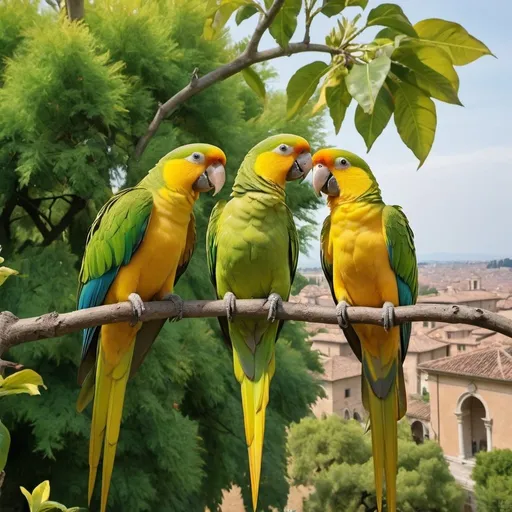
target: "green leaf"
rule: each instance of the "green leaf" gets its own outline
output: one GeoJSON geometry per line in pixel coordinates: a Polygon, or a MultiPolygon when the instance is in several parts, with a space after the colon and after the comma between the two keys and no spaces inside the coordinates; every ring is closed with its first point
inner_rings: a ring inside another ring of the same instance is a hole
{"type": "Polygon", "coordinates": [[[66,506],[54,501],[47,501],[42,504],[38,510],[38,512],[59,512],[57,511],[67,512],[70,510],[66,506]]]}
{"type": "Polygon", "coordinates": [[[25,497],[27,501],[29,506],[30,512],[33,512],[32,501],[32,496],[30,492],[26,489],[24,487],[20,486],[20,490],[25,497]]]}
{"type": "Polygon", "coordinates": [[[46,480],[38,485],[32,492],[32,512],[39,512],[42,504],[48,500],[50,495],[50,484],[48,480],[46,480]]]}
{"type": "Polygon", "coordinates": [[[448,53],[454,65],[465,65],[470,63],[485,55],[492,55],[492,53],[486,45],[471,35],[460,25],[456,23],[436,18],[423,20],[415,24],[414,27],[422,43],[441,48],[448,53]]]}
{"type": "Polygon", "coordinates": [[[258,12],[258,10],[256,6],[252,4],[248,4],[250,5],[245,5],[238,9],[236,15],[235,20],[237,25],[240,25],[244,20],[248,19],[258,12]]]}
{"type": "Polygon", "coordinates": [[[458,97],[459,79],[450,59],[446,53],[437,48],[425,46],[410,45],[406,44],[395,50],[392,56],[393,61],[396,61],[407,69],[398,67],[394,71],[401,79],[420,88],[431,96],[442,101],[453,104],[462,105],[458,97]]]}
{"type": "Polygon", "coordinates": [[[338,134],[345,116],[347,108],[352,100],[352,97],[348,91],[345,80],[341,80],[339,84],[333,87],[327,87],[325,91],[325,96],[327,105],[329,108],[329,112],[333,122],[336,134],[338,134]]]}
{"type": "MultiPolygon", "coordinates": [[[[203,38],[206,40],[213,40],[220,36],[224,27],[234,12],[240,7],[244,5],[252,4],[252,0],[221,0],[220,4],[213,11],[206,20],[203,30],[203,38]]],[[[215,1],[213,5],[216,5],[215,1]]]]}
{"type": "Polygon", "coordinates": [[[383,26],[395,29],[396,30],[411,37],[417,37],[416,31],[400,7],[395,4],[382,4],[371,10],[368,16],[367,26],[383,26]]]}
{"type": "Polygon", "coordinates": [[[0,396],[3,396],[15,394],[26,393],[32,395],[39,395],[40,393],[38,386],[42,386],[46,389],[41,376],[34,371],[29,369],[25,369],[15,373],[4,379],[4,378],[0,376],[0,396]]]}
{"type": "Polygon", "coordinates": [[[10,446],[11,439],[9,431],[5,425],[0,421],[0,473],[3,471],[6,465],[10,446]]]}
{"type": "Polygon", "coordinates": [[[285,0],[283,7],[279,11],[269,29],[270,33],[276,41],[282,48],[286,48],[297,27],[297,17],[300,12],[302,4],[302,0],[285,0]]]}
{"type": "Polygon", "coordinates": [[[388,123],[392,115],[394,108],[393,99],[389,91],[386,87],[382,87],[376,99],[375,105],[372,114],[366,114],[358,104],[355,114],[355,125],[357,130],[363,138],[369,151],[375,141],[380,135],[388,123]]]}
{"type": "Polygon", "coordinates": [[[402,140],[411,150],[420,161],[418,168],[423,164],[431,149],[434,140],[437,121],[435,104],[428,96],[419,89],[404,82],[400,82],[396,84],[396,91],[394,92],[395,106],[394,120],[399,134],[402,140]]]}
{"type": "Polygon", "coordinates": [[[242,70],[242,74],[248,86],[261,98],[265,101],[266,94],[265,85],[264,83],[256,71],[253,68],[249,67],[242,70]]]}
{"type": "Polygon", "coordinates": [[[369,63],[364,65],[358,64],[354,65],[352,69],[346,78],[347,88],[350,93],[366,113],[371,113],[374,107],[375,100],[390,70],[391,60],[387,55],[381,55],[369,63]]]}
{"type": "Polygon", "coordinates": [[[321,61],[315,61],[297,70],[290,80],[287,87],[287,117],[291,118],[305,105],[314,93],[322,76],[331,68],[325,63],[321,61]]]}
{"type": "Polygon", "coordinates": [[[325,16],[331,17],[340,13],[347,7],[356,6],[365,9],[368,3],[368,0],[324,0],[323,5],[321,11],[325,16]]]}

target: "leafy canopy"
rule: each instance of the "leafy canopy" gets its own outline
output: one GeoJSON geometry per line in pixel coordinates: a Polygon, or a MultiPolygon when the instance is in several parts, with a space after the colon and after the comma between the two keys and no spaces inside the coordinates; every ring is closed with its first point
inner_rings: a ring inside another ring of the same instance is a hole
{"type": "MultiPolygon", "coordinates": [[[[319,88],[320,98],[316,110],[327,107],[337,134],[340,130],[348,107],[353,99],[358,104],[354,121],[369,150],[388,124],[392,116],[401,139],[419,160],[419,167],[423,164],[433,145],[437,123],[436,108],[433,99],[461,106],[458,95],[459,81],[455,66],[466,65],[485,55],[492,55],[486,45],[471,35],[458,23],[435,18],[423,20],[413,25],[399,5],[384,2],[368,12],[364,23],[360,23],[361,14],[357,14],[352,20],[342,15],[346,7],[366,8],[369,0],[286,0],[268,29],[280,48],[292,50],[290,42],[297,29],[298,18],[303,7],[307,35],[301,44],[309,43],[309,27],[316,16],[337,17],[335,26],[326,38],[323,51],[331,56],[331,62],[316,61],[298,69],[291,78],[287,88],[287,114],[290,118],[297,115],[319,88]],[[383,27],[371,41],[360,42],[358,37],[374,27],[383,27]]],[[[220,37],[227,22],[235,12],[238,25],[258,13],[267,13],[273,1],[265,0],[263,4],[255,0],[212,0],[203,35],[208,41],[220,37]]],[[[251,88],[261,96],[265,93],[253,69],[243,74],[251,88]]]]}
{"type": "MultiPolygon", "coordinates": [[[[314,491],[305,503],[305,512],[337,511],[342,512],[363,512],[376,510],[376,505],[371,442],[369,434],[364,434],[361,425],[354,420],[346,420],[334,415],[323,419],[307,418],[292,426],[290,430],[288,445],[292,460],[291,476],[295,484],[314,486],[314,491]]],[[[461,508],[465,495],[452,476],[438,444],[428,441],[420,445],[413,443],[409,423],[404,420],[399,423],[399,441],[397,487],[398,509],[405,512],[423,511],[450,512],[461,508]]]]}

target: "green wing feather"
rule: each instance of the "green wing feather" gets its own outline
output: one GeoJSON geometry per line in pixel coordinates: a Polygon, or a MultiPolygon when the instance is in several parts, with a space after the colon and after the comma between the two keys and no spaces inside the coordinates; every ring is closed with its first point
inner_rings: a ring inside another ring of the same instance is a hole
{"type": "MultiPolygon", "coordinates": [[[[388,251],[390,264],[396,275],[400,306],[411,305],[416,303],[418,291],[418,270],[414,242],[414,235],[410,227],[407,219],[400,206],[386,206],[383,211],[383,229],[388,251]]],[[[401,356],[403,362],[407,353],[411,332],[411,323],[401,324],[401,356]]]]}
{"type": "MultiPolygon", "coordinates": [[[[207,263],[211,281],[218,299],[222,299],[217,292],[216,270],[218,239],[217,241],[218,222],[221,215],[227,202],[224,200],[217,203],[212,210],[208,225],[206,239],[206,247],[207,263]]],[[[226,345],[232,349],[232,345],[229,333],[229,327],[227,318],[219,317],[218,320],[226,345]]]]}
{"type": "MultiPolygon", "coordinates": [[[[126,189],[113,196],[103,207],[99,212],[89,232],[79,278],[78,301],[78,308],[82,309],[101,305],[120,267],[127,264],[143,239],[153,206],[153,197],[150,191],[141,187],[135,187],[126,189]]],[[[84,330],[82,353],[82,361],[79,371],[78,379],[81,384],[89,372],[94,366],[99,329],[95,327],[84,330]]]]}

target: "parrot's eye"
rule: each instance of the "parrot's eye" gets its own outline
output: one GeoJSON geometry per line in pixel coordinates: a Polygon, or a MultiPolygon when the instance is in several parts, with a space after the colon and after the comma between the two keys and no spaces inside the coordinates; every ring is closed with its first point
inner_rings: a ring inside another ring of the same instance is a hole
{"type": "Polygon", "coordinates": [[[293,152],[293,148],[292,147],[287,145],[288,144],[280,144],[279,146],[275,148],[274,152],[275,152],[281,155],[289,155],[293,152]]]}
{"type": "Polygon", "coordinates": [[[342,158],[337,158],[335,162],[335,168],[338,169],[346,169],[350,167],[351,165],[349,161],[345,158],[341,157],[342,158]]]}
{"type": "Polygon", "coordinates": [[[195,152],[190,155],[190,156],[186,158],[187,161],[198,164],[204,163],[205,158],[203,154],[199,152],[195,152]]]}

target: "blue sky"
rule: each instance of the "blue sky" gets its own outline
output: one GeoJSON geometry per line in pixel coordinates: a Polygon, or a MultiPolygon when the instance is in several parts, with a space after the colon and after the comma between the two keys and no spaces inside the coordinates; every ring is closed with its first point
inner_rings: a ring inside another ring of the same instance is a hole
{"type": "MultiPolygon", "coordinates": [[[[339,134],[335,136],[330,119],[326,119],[327,142],[359,154],[368,161],[379,182],[386,202],[402,205],[414,230],[417,250],[420,256],[436,253],[479,254],[494,256],[512,256],[512,138],[511,133],[512,101],[511,97],[512,67],[509,60],[512,49],[512,37],[509,24],[512,17],[512,3],[507,0],[489,0],[485,2],[473,0],[396,0],[413,23],[422,19],[436,17],[460,23],[473,35],[483,41],[499,59],[485,57],[467,66],[457,68],[461,82],[459,96],[465,107],[459,107],[436,101],[438,122],[434,146],[424,166],[417,172],[417,160],[401,141],[392,120],[368,155],[362,139],[355,129],[353,121],[354,104],[349,111],[339,134]]],[[[272,63],[279,76],[270,86],[275,89],[285,89],[289,79],[296,69],[309,62],[320,60],[328,61],[328,56],[317,53],[280,58],[272,63]]],[[[318,15],[312,27],[312,42],[322,42],[335,21],[318,15]]],[[[255,20],[250,19],[239,27],[229,22],[233,40],[241,39],[254,28],[255,20]]],[[[317,242],[308,255],[301,255],[300,266],[315,266],[319,263],[317,242]]],[[[266,33],[260,48],[272,48],[276,43],[266,33]]],[[[293,40],[301,40],[303,33],[301,21],[293,40]]],[[[360,10],[351,7],[343,12],[352,18],[360,10]]],[[[320,223],[327,214],[325,206],[316,215],[320,223]]],[[[370,0],[369,9],[380,2],[370,0]]]]}

